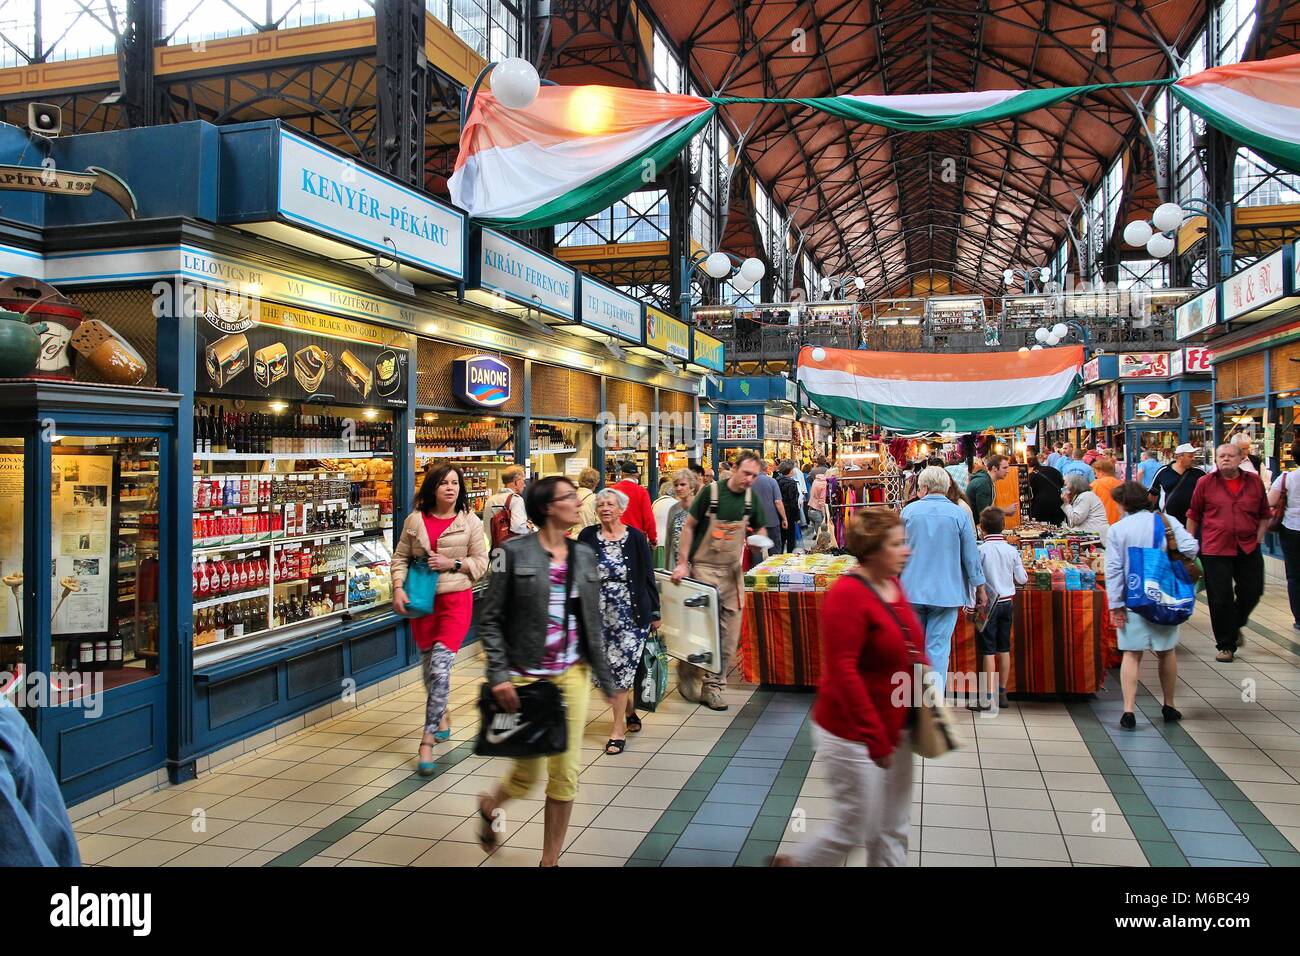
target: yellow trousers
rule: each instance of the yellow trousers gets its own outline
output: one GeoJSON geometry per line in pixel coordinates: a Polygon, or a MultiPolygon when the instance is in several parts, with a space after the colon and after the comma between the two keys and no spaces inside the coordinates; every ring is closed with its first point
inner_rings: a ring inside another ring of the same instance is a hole
{"type": "MultiPolygon", "coordinates": [[[[550,799],[567,802],[574,801],[578,790],[578,777],[581,769],[580,754],[587,717],[591,686],[590,670],[587,664],[580,662],[568,668],[561,676],[548,678],[558,686],[565,705],[568,747],[563,753],[545,757],[517,758],[502,783],[503,792],[513,799],[523,798],[532,788],[540,775],[542,763],[546,763],[547,777],[546,796],[550,799]]],[[[515,676],[512,681],[517,685],[532,683],[536,678],[515,676]]]]}

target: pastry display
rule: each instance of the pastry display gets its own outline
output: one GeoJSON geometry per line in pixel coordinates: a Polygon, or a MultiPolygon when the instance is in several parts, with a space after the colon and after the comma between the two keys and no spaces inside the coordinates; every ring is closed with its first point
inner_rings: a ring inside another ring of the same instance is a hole
{"type": "MultiPolygon", "coordinates": [[[[102,321],[91,319],[82,322],[70,337],[71,345],[87,362],[98,373],[110,384],[132,386],[140,384],[148,370],[147,364],[136,349],[122,336],[102,321]]],[[[245,366],[247,361],[245,340],[245,366]]]]}

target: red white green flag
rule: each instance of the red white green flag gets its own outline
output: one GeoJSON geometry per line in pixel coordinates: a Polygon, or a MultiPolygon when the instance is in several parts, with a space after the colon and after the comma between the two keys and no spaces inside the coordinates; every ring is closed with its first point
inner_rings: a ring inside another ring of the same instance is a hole
{"type": "Polygon", "coordinates": [[[799,355],[797,379],[820,409],[835,417],[905,432],[965,432],[1030,424],[1056,412],[1073,399],[1080,383],[1085,351],[1078,345],[1027,351],[953,354],[905,353],[803,347],[799,355]]]}
{"type": "Polygon", "coordinates": [[[530,228],[577,220],[606,208],[632,192],[648,187],[710,119],[717,108],[702,97],[600,86],[542,86],[535,102],[525,110],[502,107],[487,89],[480,91],[461,137],[459,155],[449,185],[451,198],[479,223],[502,228],[530,228]]]}

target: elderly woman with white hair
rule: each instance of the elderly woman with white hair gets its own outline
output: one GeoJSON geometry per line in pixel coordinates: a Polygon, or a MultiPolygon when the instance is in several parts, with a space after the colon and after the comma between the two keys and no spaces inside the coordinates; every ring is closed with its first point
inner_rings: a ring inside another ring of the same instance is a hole
{"type": "Polygon", "coordinates": [[[1065,474],[1065,487],[1062,496],[1062,508],[1069,526],[1084,531],[1098,534],[1105,545],[1110,527],[1109,518],[1103,502],[1091,488],[1086,476],[1081,471],[1073,471],[1065,474]]]}
{"type": "Polygon", "coordinates": [[[584,528],[577,538],[597,553],[601,585],[600,597],[602,629],[607,660],[617,688],[613,696],[613,728],[604,752],[610,756],[622,753],[626,744],[626,733],[641,730],[641,722],[635,712],[635,698],[631,690],[649,631],[659,627],[660,608],[649,541],[640,530],[624,524],[621,519],[628,504],[628,497],[616,488],[607,488],[594,495],[599,524],[584,528]]]}
{"type": "Polygon", "coordinates": [[[970,591],[975,590],[977,608],[988,603],[985,580],[971,516],[947,496],[953,479],[943,467],[929,465],[917,478],[917,499],[902,509],[902,517],[911,556],[900,580],[925,634],[925,654],[929,659],[937,686],[946,693],[948,664],[952,640],[960,609],[968,603],[970,591]]]}

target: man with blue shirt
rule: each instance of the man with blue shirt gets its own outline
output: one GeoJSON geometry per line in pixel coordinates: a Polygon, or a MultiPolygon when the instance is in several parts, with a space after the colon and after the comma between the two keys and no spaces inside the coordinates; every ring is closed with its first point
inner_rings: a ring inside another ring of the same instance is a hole
{"type": "Polygon", "coordinates": [[[1144,452],[1143,459],[1137,467],[1137,479],[1145,489],[1150,490],[1155,476],[1163,466],[1159,461],[1155,450],[1149,449],[1144,452]]]}
{"type": "Polygon", "coordinates": [[[1059,443],[1053,453],[1048,456],[1047,461],[1048,465],[1060,471],[1063,465],[1067,463],[1070,459],[1071,447],[1069,443],[1059,443]]]}
{"type": "Polygon", "coordinates": [[[0,695],[0,867],[80,866],[80,859],[73,831],[57,781],[39,744],[19,712],[0,695]]]}
{"type": "Polygon", "coordinates": [[[1083,475],[1089,484],[1095,480],[1096,476],[1093,467],[1082,460],[1086,452],[1082,447],[1073,451],[1071,460],[1065,462],[1059,468],[1063,477],[1067,479],[1071,473],[1077,472],[1083,475]]]}
{"type": "Polygon", "coordinates": [[[923,470],[917,480],[918,499],[905,507],[902,512],[907,543],[912,553],[901,579],[904,591],[925,631],[926,651],[939,686],[946,694],[948,662],[953,634],[961,608],[968,604],[971,589],[975,589],[977,609],[987,603],[985,579],[971,519],[965,511],[946,497],[952,479],[942,467],[932,466],[923,470]]]}

